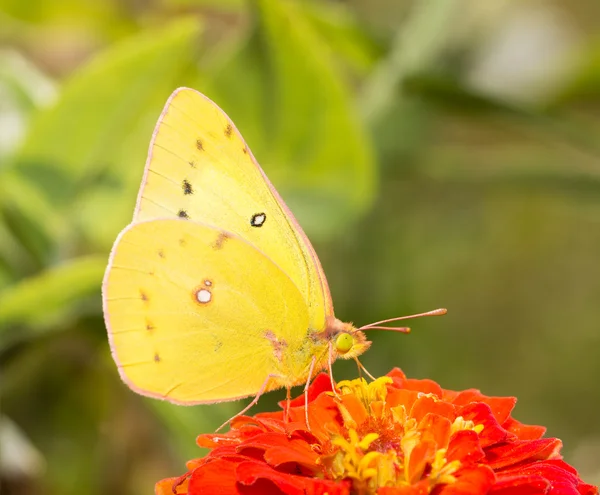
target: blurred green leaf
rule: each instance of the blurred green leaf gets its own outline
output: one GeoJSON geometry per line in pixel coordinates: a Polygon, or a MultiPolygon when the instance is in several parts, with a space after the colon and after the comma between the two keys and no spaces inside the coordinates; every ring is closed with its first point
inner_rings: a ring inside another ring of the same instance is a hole
{"type": "Polygon", "coordinates": [[[365,33],[361,28],[359,20],[353,17],[347,5],[333,3],[317,2],[313,0],[299,4],[304,14],[330,49],[336,56],[333,63],[343,63],[360,75],[366,74],[373,66],[380,54],[381,50],[365,33]]]}
{"type": "MultiPolygon", "coordinates": [[[[480,127],[483,122],[495,123],[499,125],[510,126],[520,134],[557,147],[562,146],[586,155],[589,163],[584,172],[597,175],[600,171],[597,161],[600,156],[600,147],[597,136],[600,131],[597,125],[592,126],[584,119],[569,115],[557,108],[550,110],[517,105],[479,92],[450,76],[433,73],[415,74],[406,78],[403,84],[403,89],[407,96],[415,97],[437,108],[478,119],[480,127]]],[[[577,174],[581,172],[581,167],[573,167],[571,161],[563,161],[563,172],[577,174]]],[[[528,169],[520,167],[526,174],[528,169]]],[[[548,170],[552,176],[554,171],[548,170]]],[[[511,163],[507,163],[509,169],[511,163]]]]}
{"type": "Polygon", "coordinates": [[[25,253],[29,254],[28,268],[39,268],[48,264],[56,254],[54,247],[60,238],[65,235],[67,231],[68,219],[58,213],[53,202],[29,181],[18,174],[11,168],[0,173],[0,216],[14,239],[19,241],[20,252],[12,259],[15,271],[19,271],[18,259],[25,253]]]}
{"type": "Polygon", "coordinates": [[[102,256],[89,256],[74,259],[30,277],[4,289],[0,294],[0,347],[4,346],[7,342],[17,338],[21,339],[26,336],[27,332],[21,333],[17,336],[12,331],[14,325],[25,325],[32,326],[41,325],[47,320],[51,320],[56,313],[72,312],[86,297],[95,294],[99,295],[99,289],[104,271],[106,267],[106,258],[102,256]]]}
{"type": "Polygon", "coordinates": [[[65,86],[57,104],[38,113],[34,120],[14,170],[40,191],[57,211],[66,210],[64,219],[78,225],[86,237],[105,247],[124,222],[132,208],[135,197],[133,188],[129,187],[130,194],[123,195],[123,188],[139,182],[152,127],[166,98],[181,78],[191,67],[201,26],[197,20],[187,18],[172,23],[161,31],[150,30],[112,47],[80,70],[65,86]],[[111,211],[123,213],[106,216],[106,209],[99,209],[96,201],[104,196],[111,211]],[[95,206],[87,206],[91,200],[95,206]]]}
{"type": "Polygon", "coordinates": [[[39,113],[34,120],[18,159],[18,170],[45,189],[47,195],[62,206],[69,205],[87,179],[94,180],[103,170],[115,165],[115,158],[122,148],[127,148],[141,112],[167,96],[182,73],[189,68],[200,27],[196,19],[185,19],[173,23],[160,31],[150,30],[112,47],[83,68],[66,84],[56,105],[39,113]]]}
{"type": "Polygon", "coordinates": [[[554,108],[571,103],[584,104],[589,101],[596,101],[600,95],[600,42],[596,41],[588,46],[579,57],[577,63],[576,68],[567,80],[551,99],[547,103],[549,107],[554,108]]]}
{"type": "Polygon", "coordinates": [[[383,117],[392,104],[396,99],[400,84],[405,77],[415,72],[421,71],[426,67],[433,65],[447,48],[448,37],[455,27],[454,22],[459,16],[461,4],[459,0],[432,0],[427,2],[415,2],[412,6],[410,15],[405,22],[403,29],[399,29],[393,42],[389,53],[375,68],[365,85],[361,99],[361,112],[367,121],[373,124],[383,117]]]}
{"type": "Polygon", "coordinates": [[[257,30],[236,56],[203,87],[206,93],[222,105],[239,127],[262,166],[310,234],[320,238],[333,236],[371,204],[376,186],[376,172],[370,140],[359,120],[350,90],[336,70],[326,45],[297,4],[291,1],[259,0],[256,4],[257,30]],[[244,80],[244,89],[240,91],[239,80],[244,80]]]}

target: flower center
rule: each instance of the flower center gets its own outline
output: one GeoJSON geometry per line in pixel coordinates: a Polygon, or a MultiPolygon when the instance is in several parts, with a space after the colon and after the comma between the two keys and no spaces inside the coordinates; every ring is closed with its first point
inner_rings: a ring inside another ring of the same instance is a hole
{"type": "Polygon", "coordinates": [[[426,493],[431,492],[437,484],[453,484],[456,480],[454,474],[462,466],[459,460],[447,461],[448,445],[451,435],[461,430],[474,430],[478,433],[483,429],[459,417],[452,422],[447,418],[440,418],[423,410],[423,405],[434,404],[438,400],[437,396],[422,394],[417,397],[413,393],[411,405],[409,394],[395,396],[388,400],[387,386],[392,380],[388,377],[382,377],[369,384],[363,379],[339,382],[341,395],[336,401],[344,426],[341,430],[331,435],[329,448],[324,451],[318,461],[324,468],[325,476],[333,480],[351,479],[354,491],[359,494],[375,494],[378,488],[417,485],[426,493]],[[439,429],[431,428],[432,420],[442,425],[439,429]]]}

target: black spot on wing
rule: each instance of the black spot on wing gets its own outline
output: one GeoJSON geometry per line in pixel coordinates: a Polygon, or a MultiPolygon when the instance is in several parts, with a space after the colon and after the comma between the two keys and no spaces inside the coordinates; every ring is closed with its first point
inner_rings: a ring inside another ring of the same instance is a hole
{"type": "Polygon", "coordinates": [[[191,183],[188,180],[184,179],[182,183],[182,188],[184,195],[189,195],[194,193],[191,183]]]}
{"type": "Polygon", "coordinates": [[[197,139],[196,142],[196,147],[199,151],[203,151],[204,150],[203,143],[201,139],[197,139]]]}
{"type": "Polygon", "coordinates": [[[232,125],[229,123],[228,123],[224,131],[224,133],[225,137],[230,138],[231,138],[233,129],[232,125]]]}
{"type": "Polygon", "coordinates": [[[186,210],[180,209],[177,214],[178,217],[180,218],[189,219],[189,216],[186,210]]]}

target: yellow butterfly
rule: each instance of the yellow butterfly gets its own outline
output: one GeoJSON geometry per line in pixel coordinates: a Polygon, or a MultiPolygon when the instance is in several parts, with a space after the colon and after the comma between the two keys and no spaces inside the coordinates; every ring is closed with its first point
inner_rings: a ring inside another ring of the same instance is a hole
{"type": "Polygon", "coordinates": [[[103,309],[113,356],[123,380],[137,393],[181,404],[206,404],[255,396],[254,404],[262,393],[283,387],[289,388],[308,382],[313,375],[339,358],[356,358],[371,346],[361,329],[376,328],[377,323],[358,329],[335,318],[328,284],[316,253],[301,228],[256,161],[234,124],[216,104],[195,90],[181,87],[170,96],[155,128],[132,223],[120,233],[114,245],[103,282],[103,309]]]}

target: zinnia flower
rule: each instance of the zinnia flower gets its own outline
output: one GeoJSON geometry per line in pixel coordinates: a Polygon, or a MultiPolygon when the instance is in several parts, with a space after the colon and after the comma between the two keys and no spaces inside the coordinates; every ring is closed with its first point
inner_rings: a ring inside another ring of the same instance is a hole
{"type": "Polygon", "coordinates": [[[408,379],[398,368],[369,384],[363,379],[339,382],[337,394],[332,393],[329,377],[324,374],[317,376],[309,390],[308,413],[310,428],[305,425],[305,396],[292,400],[289,422],[284,422],[283,411],[234,418],[230,431],[224,434],[202,434],[196,440],[200,446],[212,449],[206,457],[187,462],[188,472],[181,477],[162,480],[156,486],[156,495],[188,494],[193,495],[207,494],[230,495],[246,494],[343,495],[349,494],[410,495],[530,495],[541,494],[564,495],[598,495],[598,488],[582,482],[574,468],[563,461],[560,452],[562,442],[555,438],[542,438],[546,428],[519,423],[510,416],[517,399],[509,397],[488,397],[475,390],[455,391],[445,390],[431,380],[408,379]]]}

